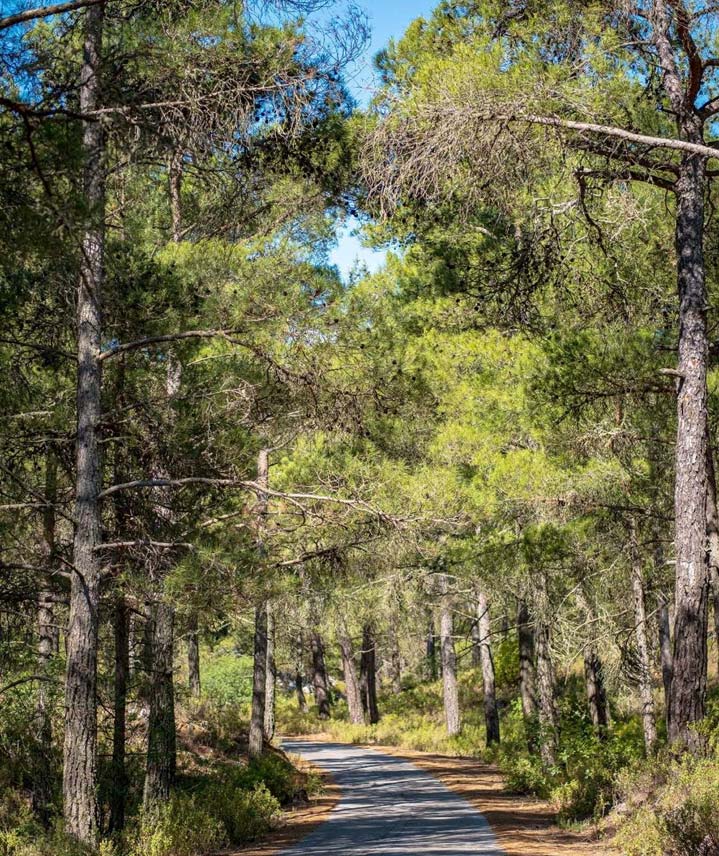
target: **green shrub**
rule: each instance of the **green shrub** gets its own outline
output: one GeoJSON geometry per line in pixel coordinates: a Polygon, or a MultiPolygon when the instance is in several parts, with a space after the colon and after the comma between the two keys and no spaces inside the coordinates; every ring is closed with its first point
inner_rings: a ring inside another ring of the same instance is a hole
{"type": "Polygon", "coordinates": [[[236,845],[254,840],[269,831],[281,815],[280,805],[276,797],[272,795],[264,783],[257,783],[250,791],[237,787],[230,787],[222,783],[210,786],[203,792],[202,799],[203,808],[222,824],[226,837],[230,844],[236,845]]]}
{"type": "Polygon", "coordinates": [[[204,800],[194,795],[177,793],[165,804],[159,806],[143,815],[133,835],[131,835],[130,856],[201,856],[228,843],[228,837],[222,820],[211,813],[204,800]]]}

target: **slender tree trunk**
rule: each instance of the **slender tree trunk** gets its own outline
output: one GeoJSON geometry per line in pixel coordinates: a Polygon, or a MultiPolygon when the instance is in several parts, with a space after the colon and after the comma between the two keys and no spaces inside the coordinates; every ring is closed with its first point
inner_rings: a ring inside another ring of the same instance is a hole
{"type": "Polygon", "coordinates": [[[111,832],[122,830],[125,824],[125,810],[128,784],[125,759],[126,729],[126,708],[129,673],[129,612],[124,594],[118,593],[115,600],[113,617],[115,670],[114,671],[114,702],[112,779],[109,828],[111,832]]]}
{"type": "MultiPolygon", "coordinates": [[[[708,576],[706,555],[707,437],[707,390],[706,381],[708,352],[706,318],[707,300],[703,251],[704,214],[704,196],[706,180],[706,160],[694,154],[682,156],[677,183],[676,243],[679,301],[679,351],[678,368],[680,379],[677,385],[677,438],[675,456],[675,534],[676,574],[673,672],[669,713],[669,739],[698,750],[701,740],[692,726],[704,717],[706,689],[708,576]]],[[[686,138],[702,137],[696,116],[686,121],[683,130],[686,138]]]]}
{"type": "Polygon", "coordinates": [[[452,606],[448,590],[448,583],[446,575],[441,575],[440,581],[441,601],[440,627],[441,653],[443,685],[443,695],[446,726],[448,735],[453,736],[459,734],[461,727],[457,681],[456,662],[453,634],[453,625],[452,606]]]}
{"type": "Polygon", "coordinates": [[[400,694],[402,689],[401,681],[402,675],[402,666],[398,635],[393,616],[389,634],[390,650],[390,676],[392,693],[396,695],[400,694]]]}
{"type": "MultiPolygon", "coordinates": [[[[55,506],[57,499],[57,459],[51,450],[46,453],[45,496],[46,505],[43,514],[43,549],[46,572],[38,598],[38,675],[49,679],[50,665],[55,646],[56,625],[53,592],[50,582],[51,576],[56,569],[55,506]]],[[[52,723],[47,681],[41,679],[38,683],[36,706],[36,721],[39,749],[36,769],[33,776],[32,801],[34,811],[45,827],[49,824],[52,800],[52,723]]]]}
{"type": "Polygon", "coordinates": [[[655,750],[657,737],[656,724],[648,640],[643,573],[641,558],[638,548],[638,535],[635,523],[633,521],[631,536],[632,586],[634,600],[635,632],[637,647],[639,678],[639,692],[642,711],[642,719],[646,751],[649,755],[655,750]]]}
{"type": "Polygon", "coordinates": [[[434,616],[430,613],[428,621],[428,628],[426,642],[426,657],[428,676],[431,681],[436,681],[438,677],[435,628],[434,616]]]}
{"type": "Polygon", "coordinates": [[[592,645],[586,648],[584,654],[584,669],[587,698],[591,720],[600,738],[605,738],[608,726],[608,710],[602,663],[596,648],[592,645]]]}
{"type": "Polygon", "coordinates": [[[301,713],[307,713],[308,709],[307,703],[304,691],[304,646],[302,633],[298,633],[296,640],[296,654],[295,677],[295,691],[299,709],[301,713]]]}
{"type": "Polygon", "coordinates": [[[363,634],[360,675],[360,687],[363,705],[370,724],[376,724],[380,719],[377,696],[376,677],[376,646],[374,634],[374,628],[368,623],[363,626],[363,634]]]}
{"type": "Polygon", "coordinates": [[[250,758],[256,758],[262,754],[264,747],[264,726],[266,699],[267,669],[267,603],[263,603],[255,609],[254,653],[253,686],[248,752],[250,758]]]}
{"type": "Polygon", "coordinates": [[[484,708],[486,731],[486,744],[489,746],[500,742],[500,727],[495,686],[495,673],[491,645],[491,627],[489,605],[485,594],[481,592],[478,599],[478,610],[477,625],[479,629],[480,641],[480,660],[483,680],[484,698],[484,708]]]}
{"type": "Polygon", "coordinates": [[[187,640],[188,678],[189,687],[191,696],[195,698],[199,698],[201,693],[201,677],[200,664],[199,639],[197,625],[197,615],[192,615],[187,640]]]}
{"type": "Polygon", "coordinates": [[[324,720],[329,718],[330,714],[329,684],[325,665],[324,652],[324,646],[321,636],[316,631],[312,633],[311,642],[312,659],[313,671],[313,682],[316,706],[317,706],[319,717],[324,720]]]}
{"type": "Polygon", "coordinates": [[[153,655],[150,688],[150,711],[148,727],[148,746],[144,793],[144,803],[147,808],[169,799],[176,772],[176,733],[174,703],[173,657],[174,651],[174,608],[160,599],[152,606],[152,647],[153,655]]]}
{"type": "Polygon", "coordinates": [[[472,642],[471,655],[471,663],[473,668],[479,668],[481,665],[481,635],[478,618],[475,618],[472,623],[471,628],[471,638],[472,642]]]}
{"type": "MultiPolygon", "coordinates": [[[[65,728],[63,752],[63,801],[66,832],[88,846],[94,846],[99,828],[97,793],[97,662],[100,565],[97,547],[101,544],[102,526],[99,496],[101,489],[101,467],[100,448],[102,373],[99,359],[102,343],[101,295],[103,286],[105,193],[103,125],[99,122],[87,119],[82,126],[82,148],[84,160],[84,191],[88,220],[81,244],[80,272],[76,307],[78,363],[77,376],[77,408],[75,526],[67,648],[65,699],[65,728]]],[[[100,107],[100,74],[104,13],[104,3],[85,10],[85,34],[80,81],[79,109],[82,114],[90,114],[100,107]]]]}
{"type": "Polygon", "coordinates": [[[710,592],[713,605],[716,654],[719,656],[719,514],[717,510],[717,497],[715,471],[712,446],[708,442],[707,455],[708,488],[707,493],[707,526],[710,592]]]}
{"type": "Polygon", "coordinates": [[[673,669],[670,612],[669,601],[666,595],[661,592],[657,595],[657,614],[659,637],[662,678],[664,693],[665,713],[668,728],[668,717],[673,669]]]}
{"type": "Polygon", "coordinates": [[[339,637],[339,643],[342,661],[350,723],[355,724],[364,724],[364,714],[359,683],[354,660],[354,654],[351,641],[344,630],[339,637]]]}
{"type": "Polygon", "coordinates": [[[269,742],[274,738],[276,724],[275,713],[276,678],[275,649],[275,623],[272,605],[268,603],[266,608],[267,612],[267,657],[264,725],[264,736],[269,742]]]}
{"type": "Polygon", "coordinates": [[[536,697],[536,678],[534,660],[534,634],[530,621],[530,615],[526,600],[519,600],[517,611],[517,623],[519,658],[519,684],[523,715],[529,750],[534,751],[536,747],[537,706],[536,697]]]}
{"type": "Polygon", "coordinates": [[[539,580],[540,587],[537,593],[538,601],[536,610],[538,617],[536,634],[537,676],[540,752],[545,767],[555,766],[559,735],[559,720],[556,705],[556,683],[551,651],[551,626],[549,621],[550,607],[546,577],[542,573],[539,580]]]}

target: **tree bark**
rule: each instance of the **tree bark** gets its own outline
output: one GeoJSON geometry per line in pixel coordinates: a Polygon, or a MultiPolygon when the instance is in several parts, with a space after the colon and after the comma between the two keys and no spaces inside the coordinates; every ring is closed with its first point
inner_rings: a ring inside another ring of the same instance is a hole
{"type": "Polygon", "coordinates": [[[109,828],[112,833],[123,829],[125,824],[125,812],[128,783],[125,760],[126,728],[126,708],[129,674],[129,612],[124,594],[119,592],[115,599],[113,620],[114,640],[114,709],[113,732],[112,778],[109,828]]]}
{"type": "Polygon", "coordinates": [[[479,629],[480,661],[482,671],[484,695],[484,710],[486,730],[486,744],[489,746],[500,742],[500,727],[495,686],[495,673],[491,645],[491,627],[489,605],[485,594],[480,592],[478,600],[478,614],[476,623],[479,629]]]}
{"type": "Polygon", "coordinates": [[[436,646],[435,627],[434,616],[430,613],[428,621],[428,628],[426,642],[426,657],[428,676],[430,681],[436,681],[438,677],[436,646]]]}
{"type": "MultiPolygon", "coordinates": [[[[99,827],[97,792],[97,659],[100,568],[97,548],[101,541],[101,512],[99,498],[101,487],[101,467],[100,446],[102,377],[100,355],[102,343],[101,297],[104,273],[105,219],[104,135],[101,122],[87,120],[82,123],[82,148],[84,160],[84,195],[88,219],[81,243],[80,270],[76,307],[78,361],[77,376],[77,406],[75,528],[68,628],[65,697],[65,728],[63,752],[63,793],[65,832],[91,848],[96,843],[99,827]]],[[[100,73],[104,17],[104,4],[98,4],[85,12],[85,33],[80,81],[79,107],[82,114],[90,114],[100,107],[100,73]]]]}
{"type": "MultiPolygon", "coordinates": [[[[708,351],[706,320],[707,300],[703,251],[704,213],[704,196],[706,180],[706,159],[698,154],[684,154],[681,161],[677,183],[676,245],[679,301],[679,344],[677,406],[677,438],[675,456],[675,539],[676,567],[675,584],[674,667],[669,706],[669,737],[671,742],[684,744],[693,750],[699,750],[701,740],[692,726],[704,717],[706,689],[708,576],[706,553],[707,518],[706,513],[707,481],[707,388],[706,383],[708,351]]],[[[702,136],[698,119],[685,121],[684,134],[689,139],[702,136]]]]}
{"type": "Polygon", "coordinates": [[[523,715],[529,750],[533,752],[536,747],[537,707],[536,694],[536,678],[534,660],[534,634],[530,621],[529,609],[526,600],[519,600],[517,611],[517,623],[519,658],[519,684],[523,715]]]}
{"type": "Polygon", "coordinates": [[[537,609],[536,651],[537,659],[536,675],[537,679],[540,752],[545,767],[555,766],[559,735],[559,720],[556,705],[556,683],[551,651],[551,626],[549,621],[550,607],[546,577],[540,574],[540,588],[537,594],[538,598],[537,609]]]}
{"type": "Polygon", "coordinates": [[[152,668],[150,686],[150,710],[148,728],[148,746],[144,793],[144,805],[148,808],[168,799],[175,779],[176,765],[176,733],[174,703],[173,659],[174,649],[174,608],[160,599],[152,605],[152,668]]]}
{"type": "Polygon", "coordinates": [[[716,480],[712,446],[708,442],[707,457],[708,489],[707,494],[707,526],[708,544],[709,578],[710,591],[713,605],[714,617],[715,645],[719,656],[719,515],[717,508],[716,480]]]}
{"type": "Polygon", "coordinates": [[[657,596],[657,614],[660,650],[660,655],[665,707],[665,718],[668,726],[668,718],[673,670],[672,644],[671,635],[670,606],[668,598],[664,593],[660,592],[657,596]]]}
{"type": "Polygon", "coordinates": [[[199,645],[199,639],[197,625],[197,616],[193,615],[191,619],[187,642],[188,674],[188,680],[190,693],[193,698],[199,698],[201,694],[201,679],[199,645]]]}
{"type": "Polygon", "coordinates": [[[644,585],[642,563],[638,548],[638,541],[636,523],[632,522],[631,538],[632,587],[634,600],[635,632],[637,648],[639,679],[639,690],[645,746],[648,755],[654,752],[657,740],[656,723],[647,630],[644,585]]]}
{"type": "Polygon", "coordinates": [[[307,713],[308,709],[307,703],[304,691],[304,646],[302,633],[298,633],[296,640],[296,653],[295,676],[295,690],[298,706],[301,713],[307,713]]]}
{"type": "Polygon", "coordinates": [[[389,634],[390,650],[390,661],[389,668],[392,693],[396,695],[400,694],[402,689],[401,678],[402,680],[402,664],[397,629],[394,623],[395,620],[393,616],[391,623],[389,634]]]}
{"type": "Polygon", "coordinates": [[[264,736],[269,742],[274,738],[276,724],[275,711],[276,679],[275,648],[275,623],[272,605],[268,603],[266,607],[267,613],[267,657],[264,725],[264,736]]]}
{"type": "Polygon", "coordinates": [[[453,635],[453,623],[452,606],[448,590],[448,581],[446,575],[441,575],[440,580],[441,605],[440,624],[440,635],[444,706],[446,727],[449,736],[458,735],[461,729],[456,667],[456,658],[453,635]]]}
{"type": "Polygon", "coordinates": [[[596,649],[593,645],[586,648],[584,654],[584,669],[587,698],[591,720],[600,738],[605,738],[608,726],[608,710],[602,663],[596,649]]]}
{"type": "Polygon", "coordinates": [[[252,703],[249,733],[248,753],[250,758],[257,758],[263,753],[264,745],[264,726],[266,699],[267,667],[268,648],[267,643],[267,603],[263,603],[255,609],[253,681],[252,703]]]}
{"type": "Polygon", "coordinates": [[[366,623],[363,628],[363,635],[360,668],[360,687],[364,710],[367,715],[370,724],[376,724],[380,719],[377,696],[376,677],[376,645],[374,635],[374,629],[371,624],[366,623]]]}
{"type": "Polygon", "coordinates": [[[330,715],[330,709],[329,688],[324,656],[324,646],[320,634],[315,631],[312,635],[311,640],[312,661],[313,669],[313,682],[316,705],[320,719],[328,719],[330,715]]]}
{"type": "MultiPolygon", "coordinates": [[[[53,451],[48,451],[46,455],[45,494],[46,505],[43,514],[43,545],[45,573],[38,599],[37,623],[38,627],[38,674],[44,678],[49,676],[51,659],[55,649],[56,624],[53,593],[50,583],[51,576],[56,568],[55,505],[57,498],[57,461],[53,451]]],[[[45,680],[39,680],[36,702],[36,732],[38,736],[38,753],[36,769],[33,776],[32,795],[33,810],[45,827],[49,824],[52,805],[52,725],[48,684],[45,680]]]]}
{"type": "Polygon", "coordinates": [[[348,707],[349,719],[352,724],[364,724],[364,714],[359,683],[354,660],[353,644],[344,630],[339,637],[339,643],[342,661],[348,707]]]}

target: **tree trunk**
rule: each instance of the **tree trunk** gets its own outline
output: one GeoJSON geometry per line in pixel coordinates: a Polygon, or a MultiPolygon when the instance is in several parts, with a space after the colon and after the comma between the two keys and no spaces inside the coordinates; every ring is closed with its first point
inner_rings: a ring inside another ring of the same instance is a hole
{"type": "MultiPolygon", "coordinates": [[[[84,197],[88,218],[81,244],[79,280],[76,305],[77,339],[77,406],[75,524],[67,647],[63,760],[63,793],[65,832],[92,848],[95,844],[99,827],[97,792],[97,663],[100,562],[97,548],[101,541],[101,466],[100,449],[102,373],[99,358],[102,345],[101,297],[104,265],[104,219],[105,213],[104,136],[102,123],[92,120],[82,122],[82,149],[84,160],[84,197]]],[[[85,34],[80,81],[79,109],[82,114],[90,114],[100,107],[100,74],[104,13],[104,3],[85,10],[85,34]]]]}
{"type": "Polygon", "coordinates": [[[448,583],[446,575],[441,575],[440,581],[441,603],[440,626],[440,635],[444,708],[447,733],[450,737],[459,734],[461,727],[457,682],[456,659],[453,636],[453,620],[451,604],[448,592],[448,583]]]}
{"type": "Polygon", "coordinates": [[[717,500],[715,472],[712,446],[708,442],[707,455],[707,469],[708,479],[707,502],[707,525],[710,592],[713,604],[714,618],[715,641],[716,651],[719,656],[719,514],[717,510],[717,500]]]}
{"type": "Polygon", "coordinates": [[[264,603],[256,607],[255,614],[253,677],[253,685],[251,715],[249,733],[248,753],[250,758],[257,758],[262,754],[264,746],[264,726],[266,699],[268,640],[267,605],[264,603]]]}
{"type": "Polygon", "coordinates": [[[642,713],[642,719],[645,745],[647,754],[651,754],[655,748],[657,739],[655,714],[647,629],[644,586],[642,565],[638,547],[638,535],[636,525],[633,521],[631,537],[632,586],[634,602],[635,630],[637,648],[639,681],[639,691],[642,713]]]}
{"type": "Polygon", "coordinates": [[[311,639],[312,662],[313,668],[313,682],[316,705],[320,719],[328,719],[330,715],[330,707],[328,677],[326,671],[324,655],[324,646],[321,637],[318,632],[313,632],[311,639]]]}
{"type": "Polygon", "coordinates": [[[430,681],[436,681],[438,677],[436,646],[435,627],[434,616],[430,613],[428,621],[428,628],[426,642],[426,659],[428,676],[430,681]]]}
{"type": "Polygon", "coordinates": [[[187,642],[188,674],[188,680],[191,697],[199,698],[201,694],[201,677],[200,666],[199,639],[197,627],[197,616],[193,615],[191,619],[187,642]]]}
{"type": "Polygon", "coordinates": [[[485,594],[481,592],[478,599],[478,615],[476,623],[479,629],[480,661],[482,671],[484,695],[484,708],[486,731],[486,742],[487,746],[500,742],[500,727],[495,688],[495,673],[491,645],[491,627],[489,605],[485,594]]]}
{"type": "Polygon", "coordinates": [[[472,642],[471,655],[471,663],[473,668],[480,668],[481,664],[481,635],[478,618],[476,618],[472,621],[471,630],[471,638],[472,642]]]}
{"type": "Polygon", "coordinates": [[[296,640],[296,654],[295,677],[295,689],[298,706],[301,713],[307,713],[308,709],[307,703],[304,691],[304,649],[302,633],[298,633],[296,640]]]}
{"type": "Polygon", "coordinates": [[[269,742],[274,738],[276,724],[275,715],[276,677],[275,650],[275,625],[272,605],[268,603],[266,608],[267,612],[267,656],[264,725],[264,736],[269,742]]]}
{"type": "Polygon", "coordinates": [[[550,605],[546,577],[542,573],[539,580],[540,587],[537,593],[538,601],[536,611],[538,616],[536,636],[536,648],[537,662],[536,675],[537,679],[540,752],[545,767],[555,766],[559,735],[559,720],[556,705],[556,684],[551,649],[550,605]]]}
{"type": "MultiPolygon", "coordinates": [[[[49,450],[46,455],[45,494],[46,505],[43,514],[43,545],[45,573],[38,599],[38,674],[43,678],[49,678],[50,664],[55,647],[56,624],[53,593],[50,583],[51,576],[56,569],[55,508],[57,497],[57,461],[53,452],[49,450]]],[[[47,681],[42,679],[38,683],[36,706],[36,732],[38,736],[38,749],[37,768],[33,774],[32,797],[33,810],[45,827],[49,824],[52,804],[52,723],[47,681]]]]}
{"type": "Polygon", "coordinates": [[[586,648],[584,654],[584,669],[587,698],[591,720],[600,738],[605,738],[608,725],[608,710],[602,663],[595,647],[593,645],[586,648]]]}
{"type": "Polygon", "coordinates": [[[402,673],[401,657],[398,634],[393,618],[389,633],[390,649],[390,676],[392,693],[396,695],[400,694],[402,689],[401,681],[402,673]]]}
{"type": "Polygon", "coordinates": [[[378,706],[376,682],[376,647],[373,628],[371,624],[365,624],[363,628],[363,636],[360,669],[360,687],[363,705],[370,724],[376,724],[380,718],[378,706]]]}
{"type": "Polygon", "coordinates": [[[657,611],[662,679],[664,692],[665,716],[668,728],[668,718],[673,668],[670,613],[668,597],[661,591],[657,596],[657,611]]]}
{"type": "Polygon", "coordinates": [[[354,654],[351,641],[344,631],[339,638],[339,643],[341,654],[350,722],[354,724],[364,724],[364,714],[359,683],[354,660],[354,654]]]}
{"type": "MultiPolygon", "coordinates": [[[[704,717],[706,689],[708,576],[706,554],[707,517],[706,512],[707,480],[707,389],[706,382],[708,350],[706,320],[707,300],[703,251],[704,211],[704,195],[706,180],[706,160],[697,154],[682,156],[677,183],[676,244],[679,302],[679,322],[677,406],[677,438],[675,456],[675,536],[676,570],[673,673],[669,712],[669,740],[698,750],[701,740],[692,726],[704,717]]],[[[692,117],[683,129],[686,137],[701,136],[701,129],[693,126],[699,121],[692,117]]]]}
{"type": "Polygon", "coordinates": [[[530,752],[536,750],[537,703],[536,698],[536,678],[534,662],[534,634],[530,621],[530,615],[526,600],[519,600],[517,611],[517,623],[519,658],[519,684],[524,722],[530,752]]]}
{"type": "Polygon", "coordinates": [[[114,702],[112,780],[110,802],[110,814],[109,828],[112,833],[123,829],[125,824],[125,809],[128,784],[125,761],[126,727],[126,707],[129,673],[129,612],[124,594],[118,593],[115,600],[113,620],[115,669],[114,676],[114,702]]]}
{"type": "Polygon", "coordinates": [[[150,688],[150,711],[148,727],[148,746],[144,793],[144,806],[148,808],[168,799],[175,778],[176,764],[176,734],[174,704],[173,657],[174,651],[174,608],[161,600],[152,605],[152,649],[153,655],[150,688]]]}

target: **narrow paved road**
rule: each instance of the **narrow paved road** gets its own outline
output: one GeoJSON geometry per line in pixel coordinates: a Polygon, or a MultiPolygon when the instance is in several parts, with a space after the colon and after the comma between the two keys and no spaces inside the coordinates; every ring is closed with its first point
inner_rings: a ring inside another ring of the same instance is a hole
{"type": "Polygon", "coordinates": [[[282,856],[425,856],[463,856],[468,853],[486,856],[503,856],[486,820],[473,806],[429,774],[408,762],[376,751],[343,744],[316,743],[299,740],[284,740],[283,747],[288,752],[298,754],[330,773],[341,791],[340,800],[325,821],[304,839],[284,852],[282,856]]]}

